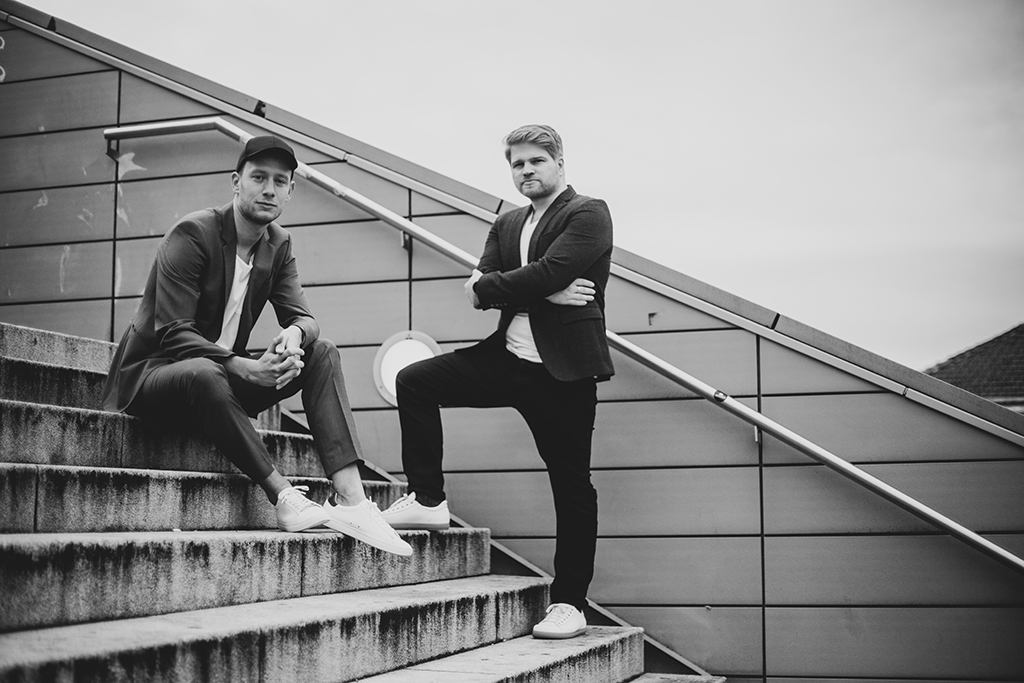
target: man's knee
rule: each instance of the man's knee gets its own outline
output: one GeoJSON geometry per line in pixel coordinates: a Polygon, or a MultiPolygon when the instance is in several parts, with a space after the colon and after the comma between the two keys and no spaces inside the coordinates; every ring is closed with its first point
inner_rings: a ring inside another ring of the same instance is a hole
{"type": "Polygon", "coordinates": [[[419,361],[406,366],[397,373],[396,380],[396,391],[399,393],[404,393],[410,390],[414,390],[422,386],[424,382],[424,378],[431,370],[432,358],[419,361]]]}
{"type": "Polygon", "coordinates": [[[331,341],[326,339],[318,338],[309,344],[304,350],[304,362],[307,364],[315,364],[324,360],[340,363],[340,353],[335,344],[331,341]]]}
{"type": "Polygon", "coordinates": [[[231,391],[227,373],[221,364],[207,358],[199,358],[180,362],[187,365],[181,368],[187,379],[187,390],[190,395],[205,397],[214,397],[223,395],[231,391]]]}

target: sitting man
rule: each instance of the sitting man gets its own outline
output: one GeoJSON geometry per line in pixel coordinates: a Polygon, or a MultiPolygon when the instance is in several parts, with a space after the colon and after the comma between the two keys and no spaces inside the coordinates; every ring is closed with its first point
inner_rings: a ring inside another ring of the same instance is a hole
{"type": "Polygon", "coordinates": [[[106,381],[104,408],[148,419],[188,424],[208,438],[244,473],[262,487],[275,509],[279,528],[294,532],[324,525],[386,551],[411,556],[412,549],[383,519],[375,504],[366,499],[357,467],[361,457],[337,347],[321,338],[300,285],[289,233],[275,223],[294,189],[294,171],[298,165],[290,145],[273,135],[255,136],[246,143],[231,178],[235,198],[229,204],[192,213],[176,223],[161,242],[138,310],[121,340],[106,381]],[[300,391],[319,458],[335,490],[322,506],[306,498],[303,487],[294,487],[274,468],[265,445],[248,418],[300,391]],[[282,329],[260,357],[250,357],[246,350],[252,328],[269,299],[282,329]]]}

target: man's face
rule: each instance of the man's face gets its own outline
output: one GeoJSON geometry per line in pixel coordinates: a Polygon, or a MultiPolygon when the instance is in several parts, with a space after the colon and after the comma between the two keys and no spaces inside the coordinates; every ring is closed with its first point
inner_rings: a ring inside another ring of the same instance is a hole
{"type": "Polygon", "coordinates": [[[544,148],[534,144],[523,143],[510,146],[510,167],[514,184],[520,193],[531,199],[547,197],[561,188],[564,175],[562,159],[554,160],[544,148]]]}
{"type": "Polygon", "coordinates": [[[236,206],[243,217],[257,225],[265,225],[275,220],[282,214],[285,202],[289,200],[294,184],[291,178],[292,173],[284,161],[272,155],[262,155],[246,161],[240,173],[236,172],[232,176],[236,206]]]}

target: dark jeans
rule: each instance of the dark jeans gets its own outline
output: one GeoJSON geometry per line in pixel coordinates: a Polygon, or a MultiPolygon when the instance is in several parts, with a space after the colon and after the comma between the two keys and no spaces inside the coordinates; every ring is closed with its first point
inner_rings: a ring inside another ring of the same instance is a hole
{"type": "Polygon", "coordinates": [[[248,418],[302,390],[302,401],[320,460],[328,477],[336,471],[362,458],[348,399],[339,353],[333,342],[318,339],[304,346],[304,366],[299,376],[280,389],[252,384],[228,374],[221,364],[207,358],[188,359],[162,366],[149,374],[127,412],[144,418],[174,424],[184,424],[210,439],[239,469],[258,484],[266,479],[274,469],[265,445],[248,418]]]}
{"type": "Polygon", "coordinates": [[[547,466],[556,514],[555,580],[551,588],[551,602],[565,602],[583,609],[594,570],[597,530],[597,495],[590,478],[591,445],[596,405],[596,382],[592,379],[569,382],[556,381],[541,365],[519,359],[500,345],[481,345],[450,353],[412,364],[400,372],[396,381],[402,437],[402,458],[410,489],[424,504],[435,504],[445,499],[442,466],[442,428],[439,407],[513,407],[524,417],[533,435],[541,458],[547,466]]]}

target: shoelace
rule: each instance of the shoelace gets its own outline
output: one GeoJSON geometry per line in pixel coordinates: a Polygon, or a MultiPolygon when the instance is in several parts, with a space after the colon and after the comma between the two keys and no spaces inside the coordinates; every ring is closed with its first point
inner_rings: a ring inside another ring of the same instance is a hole
{"type": "Polygon", "coordinates": [[[303,494],[309,490],[308,486],[295,486],[284,490],[279,495],[278,502],[283,501],[295,511],[300,512],[316,505],[303,494]]]}
{"type": "Polygon", "coordinates": [[[561,625],[573,615],[575,611],[571,606],[565,605],[553,605],[549,607],[545,620],[546,621],[550,621],[556,624],[561,625]]]}
{"type": "Polygon", "coordinates": [[[410,506],[415,502],[414,494],[406,494],[395,501],[389,509],[392,510],[400,510],[410,506]]]}

